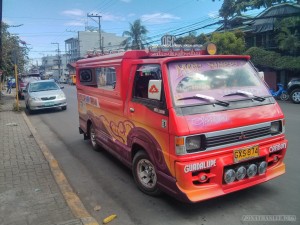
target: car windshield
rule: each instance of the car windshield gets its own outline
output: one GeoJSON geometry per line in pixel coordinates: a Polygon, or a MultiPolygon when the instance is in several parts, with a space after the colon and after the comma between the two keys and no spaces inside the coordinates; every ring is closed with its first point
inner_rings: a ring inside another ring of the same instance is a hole
{"type": "Polygon", "coordinates": [[[228,102],[233,101],[251,99],[249,98],[259,101],[264,101],[263,97],[270,96],[268,89],[259,77],[257,72],[252,65],[252,64],[245,60],[207,60],[205,61],[175,62],[168,63],[168,65],[170,80],[170,85],[172,90],[174,102],[176,106],[180,106],[198,104],[213,104],[220,103],[226,106],[228,102]]]}
{"type": "Polygon", "coordinates": [[[29,92],[36,92],[43,91],[56,90],[60,89],[58,85],[54,82],[38,82],[34,83],[31,83],[29,87],[29,92]]]}

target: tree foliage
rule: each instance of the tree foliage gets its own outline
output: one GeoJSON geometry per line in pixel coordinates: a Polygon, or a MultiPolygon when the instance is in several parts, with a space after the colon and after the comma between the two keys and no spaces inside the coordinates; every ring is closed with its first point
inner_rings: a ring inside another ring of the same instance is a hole
{"type": "Polygon", "coordinates": [[[145,26],[141,24],[141,20],[137,19],[139,20],[136,20],[132,23],[130,23],[130,27],[129,31],[124,31],[123,34],[124,37],[128,37],[120,44],[124,46],[125,46],[126,51],[128,49],[137,50],[146,48],[145,47],[146,37],[146,33],[147,35],[148,31],[145,26]]]}
{"type": "Polygon", "coordinates": [[[222,5],[219,11],[219,15],[225,19],[226,20],[231,17],[237,15],[241,15],[242,12],[245,12],[249,10],[256,9],[264,8],[268,8],[275,4],[278,4],[288,2],[292,2],[296,3],[297,1],[299,4],[299,0],[250,0],[246,0],[248,1],[242,0],[224,0],[222,5]]]}
{"type": "Polygon", "coordinates": [[[236,31],[238,32],[231,32],[217,33],[213,33],[210,39],[210,41],[216,44],[218,50],[218,54],[242,54],[245,50],[245,42],[243,33],[240,31],[236,31]]]}
{"type": "Polygon", "coordinates": [[[246,55],[250,55],[251,57],[251,61],[258,67],[264,67],[276,69],[299,70],[300,68],[300,57],[284,56],[280,56],[282,55],[273,51],[267,51],[257,47],[250,47],[245,53],[246,55]]]}
{"type": "Polygon", "coordinates": [[[18,71],[22,73],[24,70],[25,65],[27,58],[28,60],[27,54],[28,56],[28,49],[25,45],[25,47],[19,45],[19,43],[23,43],[22,42],[18,36],[10,34],[8,30],[9,26],[7,24],[3,23],[2,24],[2,69],[4,76],[13,76],[14,74],[14,66],[16,61],[18,67],[18,71]]]}
{"type": "Polygon", "coordinates": [[[289,53],[290,54],[295,56],[300,50],[300,34],[298,30],[297,31],[297,26],[299,29],[300,25],[300,17],[291,17],[283,19],[275,24],[275,30],[279,32],[277,36],[276,34],[275,40],[277,41],[278,47],[281,50],[289,53]]]}

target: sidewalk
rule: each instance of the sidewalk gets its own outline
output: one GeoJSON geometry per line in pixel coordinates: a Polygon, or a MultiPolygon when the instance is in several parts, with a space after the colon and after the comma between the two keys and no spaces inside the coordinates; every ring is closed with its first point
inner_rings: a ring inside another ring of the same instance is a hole
{"type": "Polygon", "coordinates": [[[13,111],[13,105],[15,101],[15,88],[11,94],[6,94],[3,89],[3,94],[0,100],[0,225],[7,225],[87,225],[98,224],[86,211],[79,199],[72,190],[60,169],[57,162],[47,148],[39,138],[31,124],[25,113],[13,111]],[[77,209],[72,208],[72,201],[73,199],[82,211],[81,214],[76,212],[77,209]],[[66,195],[72,196],[66,199],[66,195]],[[60,176],[61,181],[56,177],[60,176]]]}

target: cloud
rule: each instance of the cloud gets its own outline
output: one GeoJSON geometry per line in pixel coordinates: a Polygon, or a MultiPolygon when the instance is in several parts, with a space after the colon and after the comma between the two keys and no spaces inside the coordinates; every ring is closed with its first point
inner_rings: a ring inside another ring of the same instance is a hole
{"type": "Polygon", "coordinates": [[[212,11],[208,13],[209,18],[218,18],[219,16],[219,12],[217,11],[212,11]]]}
{"type": "Polygon", "coordinates": [[[79,9],[74,9],[70,10],[66,10],[61,13],[68,16],[81,16],[85,15],[84,11],[83,11],[79,9]]]}
{"type": "Polygon", "coordinates": [[[144,22],[150,23],[153,24],[161,24],[170,22],[174,20],[179,20],[180,18],[180,17],[172,15],[173,14],[163,13],[156,13],[152,14],[145,14],[141,16],[141,20],[144,22]]]}
{"type": "Polygon", "coordinates": [[[106,13],[102,13],[101,16],[102,16],[102,20],[105,21],[124,21],[125,19],[124,17],[116,16],[112,14],[106,13]]]}
{"type": "Polygon", "coordinates": [[[128,3],[132,1],[130,0],[119,0],[122,2],[128,3]]]}
{"type": "Polygon", "coordinates": [[[79,27],[85,26],[84,22],[76,21],[71,21],[66,23],[63,25],[70,26],[81,26],[79,27]]]}

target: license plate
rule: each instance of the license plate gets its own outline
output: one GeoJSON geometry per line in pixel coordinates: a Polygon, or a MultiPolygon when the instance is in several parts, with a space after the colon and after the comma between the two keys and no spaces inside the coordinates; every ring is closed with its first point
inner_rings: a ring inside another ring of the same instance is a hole
{"type": "Polygon", "coordinates": [[[234,155],[234,162],[236,163],[250,159],[254,158],[259,157],[259,146],[257,145],[255,146],[254,146],[246,148],[236,150],[235,149],[233,153],[234,155]]]}
{"type": "Polygon", "coordinates": [[[49,102],[45,102],[44,105],[47,106],[51,106],[55,103],[49,102]]]}

